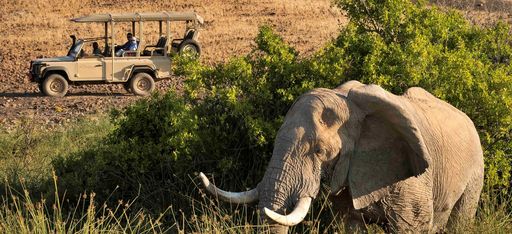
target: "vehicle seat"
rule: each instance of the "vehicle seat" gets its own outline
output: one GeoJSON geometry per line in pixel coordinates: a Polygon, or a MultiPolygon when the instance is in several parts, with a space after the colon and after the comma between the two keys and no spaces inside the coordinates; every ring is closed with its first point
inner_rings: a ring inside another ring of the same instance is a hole
{"type": "Polygon", "coordinates": [[[111,57],[111,50],[109,45],[106,45],[104,50],[103,55],[105,57],[111,57]]]}
{"type": "Polygon", "coordinates": [[[195,31],[193,30],[188,30],[185,34],[184,38],[182,39],[174,39],[172,42],[172,47],[177,49],[181,43],[182,42],[186,40],[191,39],[193,38],[194,34],[195,31]]]}
{"type": "Polygon", "coordinates": [[[165,46],[167,41],[167,37],[163,36],[161,37],[160,37],[156,44],[157,45],[152,45],[146,46],[144,50],[143,51],[143,56],[160,55],[164,55],[165,46]],[[151,48],[153,49],[150,49],[151,48]]]}

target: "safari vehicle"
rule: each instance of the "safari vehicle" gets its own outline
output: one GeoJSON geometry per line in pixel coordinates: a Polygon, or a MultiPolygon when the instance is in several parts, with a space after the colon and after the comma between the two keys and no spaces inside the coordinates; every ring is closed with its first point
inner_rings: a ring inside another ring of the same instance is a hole
{"type": "Polygon", "coordinates": [[[42,58],[31,61],[29,74],[32,82],[37,82],[42,93],[49,96],[62,96],[66,95],[69,85],[94,84],[123,83],[127,90],[137,95],[148,95],[155,89],[155,81],[171,77],[171,53],[181,53],[190,56],[200,56],[201,49],[198,41],[199,27],[203,22],[203,18],[193,12],[160,12],[158,13],[107,14],[97,14],[71,19],[71,21],[78,23],[104,23],[104,36],[97,38],[88,38],[78,39],[72,35],[72,44],[66,56],[51,58],[42,58]],[[136,50],[116,51],[116,42],[114,37],[117,23],[131,23],[131,31],[138,45],[136,50]],[[143,31],[144,24],[153,21],[159,23],[159,40],[145,44],[143,31]],[[181,38],[173,38],[171,31],[171,22],[186,22],[185,32],[181,38]],[[103,50],[99,49],[98,44],[104,45],[103,50]],[[91,51],[95,43],[95,52],[91,51]],[[165,35],[163,31],[164,24],[166,29],[165,35]],[[138,23],[138,33],[135,32],[138,23]]]}

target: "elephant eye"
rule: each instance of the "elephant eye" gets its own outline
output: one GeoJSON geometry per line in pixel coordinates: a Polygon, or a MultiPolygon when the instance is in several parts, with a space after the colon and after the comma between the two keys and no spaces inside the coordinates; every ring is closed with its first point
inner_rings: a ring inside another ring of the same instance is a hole
{"type": "Polygon", "coordinates": [[[321,147],[317,147],[315,151],[315,154],[320,155],[325,155],[326,151],[325,148],[321,147]]]}

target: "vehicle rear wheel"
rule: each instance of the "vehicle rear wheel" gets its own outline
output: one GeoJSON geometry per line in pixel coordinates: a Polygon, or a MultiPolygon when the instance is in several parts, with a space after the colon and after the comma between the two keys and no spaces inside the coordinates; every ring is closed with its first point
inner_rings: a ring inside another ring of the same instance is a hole
{"type": "Polygon", "coordinates": [[[152,77],[152,76],[147,73],[143,72],[139,73],[137,73],[134,77],[130,79],[129,83],[129,87],[132,93],[136,95],[143,96],[147,96],[151,94],[151,92],[153,92],[155,88],[155,83],[152,77]]]}
{"type": "Polygon", "coordinates": [[[68,90],[68,86],[69,86],[67,81],[62,75],[58,74],[52,74],[45,78],[41,86],[42,90],[43,93],[48,96],[58,97],[62,97],[65,96],[68,90]]]}
{"type": "Polygon", "coordinates": [[[178,51],[180,55],[189,57],[194,58],[199,58],[201,51],[201,49],[198,42],[192,39],[187,39],[180,43],[178,50],[178,51]]]}

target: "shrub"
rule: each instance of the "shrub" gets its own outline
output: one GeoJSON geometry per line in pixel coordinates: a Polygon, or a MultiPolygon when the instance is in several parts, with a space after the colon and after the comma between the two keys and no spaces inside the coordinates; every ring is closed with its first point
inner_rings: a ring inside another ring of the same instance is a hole
{"type": "Polygon", "coordinates": [[[59,158],[53,162],[57,174],[60,178],[59,183],[60,191],[65,191],[75,201],[85,191],[95,191],[99,200],[106,200],[110,197],[112,201],[133,199],[138,196],[140,201],[157,211],[166,207],[173,198],[169,190],[174,190],[173,183],[174,160],[189,150],[188,141],[193,140],[192,133],[195,129],[194,117],[189,110],[189,106],[172,91],[164,95],[156,94],[151,99],[144,99],[127,108],[121,113],[117,111],[113,112],[111,116],[116,127],[104,140],[96,145],[67,157],[59,158]]]}

